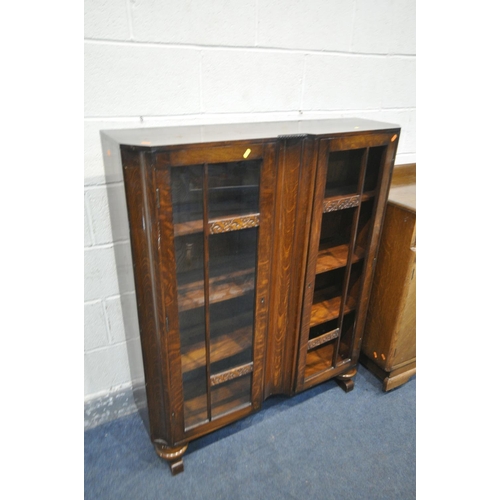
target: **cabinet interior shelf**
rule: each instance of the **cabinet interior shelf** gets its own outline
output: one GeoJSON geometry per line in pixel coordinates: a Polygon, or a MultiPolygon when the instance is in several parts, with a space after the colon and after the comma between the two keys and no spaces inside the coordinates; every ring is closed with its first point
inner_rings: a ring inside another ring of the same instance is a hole
{"type": "MultiPolygon", "coordinates": [[[[346,266],[348,260],[349,250],[349,244],[343,244],[331,247],[329,241],[321,244],[317,255],[316,270],[316,274],[320,274],[332,270],[341,268],[346,266]]],[[[365,249],[361,247],[356,247],[352,257],[352,263],[357,262],[363,258],[365,253],[365,249]]]]}
{"type": "MultiPolygon", "coordinates": [[[[253,330],[252,325],[250,325],[219,335],[211,335],[210,354],[210,360],[212,364],[250,350],[252,346],[252,338],[253,330]]],[[[205,339],[190,345],[189,350],[182,354],[182,365],[184,371],[192,371],[205,366],[206,362],[206,356],[205,339]]],[[[212,331],[218,329],[213,326],[212,331]]]]}
{"type": "MultiPolygon", "coordinates": [[[[338,318],[340,314],[341,297],[337,296],[321,300],[319,299],[320,295],[315,292],[315,299],[313,302],[311,309],[311,314],[310,327],[313,327],[334,319],[338,318]]],[[[356,303],[353,297],[348,296],[344,309],[344,314],[353,311],[356,307],[356,303]]]]}
{"type": "MultiPolygon", "coordinates": [[[[255,267],[235,271],[234,272],[213,277],[209,280],[210,294],[210,304],[213,304],[239,297],[254,290],[255,284],[255,267]]],[[[199,280],[182,285],[178,287],[178,306],[180,312],[204,306],[205,302],[204,280],[199,280]]]]}
{"type": "Polygon", "coordinates": [[[337,360],[334,366],[333,361],[336,343],[332,342],[323,345],[318,348],[308,351],[307,356],[307,362],[305,370],[305,380],[309,378],[331,369],[337,369],[351,361],[350,358],[342,359],[337,359],[337,360]]]}

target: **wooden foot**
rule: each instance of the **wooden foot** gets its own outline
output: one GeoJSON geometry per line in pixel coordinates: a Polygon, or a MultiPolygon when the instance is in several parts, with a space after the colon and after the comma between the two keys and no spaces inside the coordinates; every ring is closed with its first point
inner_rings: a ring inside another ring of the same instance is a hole
{"type": "Polygon", "coordinates": [[[176,475],[184,470],[184,466],[182,457],[187,449],[187,445],[176,447],[170,448],[166,445],[159,443],[154,443],[156,454],[161,458],[165,460],[169,463],[172,475],[176,475]]]}
{"type": "Polygon", "coordinates": [[[342,388],[346,393],[351,391],[354,387],[354,377],[358,371],[356,370],[358,369],[354,368],[336,377],[336,381],[342,388]]]}

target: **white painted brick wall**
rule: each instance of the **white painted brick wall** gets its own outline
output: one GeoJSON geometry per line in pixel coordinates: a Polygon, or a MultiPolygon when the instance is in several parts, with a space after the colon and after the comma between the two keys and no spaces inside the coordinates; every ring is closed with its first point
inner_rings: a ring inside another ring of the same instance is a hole
{"type": "Polygon", "coordinates": [[[208,113],[255,112],[270,112],[294,110],[300,109],[300,102],[304,56],[299,54],[269,51],[256,51],[248,50],[243,53],[239,50],[208,50],[203,54],[201,67],[202,75],[202,93],[203,111],[208,113]]]}
{"type": "Polygon", "coordinates": [[[241,46],[248,47],[254,45],[257,4],[256,0],[240,0],[236,1],[220,0],[193,0],[189,1],[169,0],[137,0],[132,3],[131,13],[134,40],[149,42],[160,42],[168,44],[188,44],[222,46],[241,46]]]}
{"type": "Polygon", "coordinates": [[[95,117],[141,115],[159,115],[196,113],[200,112],[200,50],[157,46],[136,45],[129,43],[116,44],[112,42],[87,42],[85,46],[85,115],[95,117]]]}
{"type": "Polygon", "coordinates": [[[416,113],[415,0],[194,0],[85,0],[84,10],[85,58],[84,186],[85,330],[85,399],[89,400],[115,391],[143,378],[127,221],[126,216],[110,215],[109,203],[124,210],[125,203],[121,170],[104,172],[99,132],[104,129],[218,122],[259,121],[292,118],[355,116],[401,124],[402,134],[396,163],[416,162],[416,113]]]}
{"type": "Polygon", "coordinates": [[[353,33],[355,2],[351,0],[311,0],[307,1],[299,0],[278,1],[274,0],[258,0],[258,21],[256,45],[263,47],[280,47],[289,49],[346,52],[350,50],[353,33]]]}
{"type": "Polygon", "coordinates": [[[377,57],[328,54],[330,55],[310,54],[306,59],[304,94],[304,110],[354,110],[379,109],[384,91],[383,78],[386,62],[385,58],[377,57]],[[344,77],[349,74],[349,78],[344,77]]]}
{"type": "Polygon", "coordinates": [[[84,34],[85,38],[127,40],[131,38],[128,10],[128,0],[84,0],[84,34]]]}

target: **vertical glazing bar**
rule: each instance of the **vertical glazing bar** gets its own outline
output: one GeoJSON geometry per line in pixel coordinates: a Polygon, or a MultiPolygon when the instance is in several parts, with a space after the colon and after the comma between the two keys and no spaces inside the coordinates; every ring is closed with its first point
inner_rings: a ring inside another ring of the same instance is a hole
{"type": "Polygon", "coordinates": [[[335,344],[333,355],[332,366],[335,368],[337,364],[338,354],[342,336],[343,317],[348,294],[352,260],[356,242],[356,238],[360,212],[361,210],[361,198],[367,166],[369,148],[366,148],[363,153],[360,175],[358,181],[357,191],[360,201],[356,209],[353,219],[349,245],[348,258],[346,265],[346,270],[344,278],[341,302],[338,323],[339,335],[338,340],[335,344]]]}
{"type": "Polygon", "coordinates": [[[208,204],[208,164],[204,163],[203,180],[203,227],[204,243],[203,247],[204,269],[204,285],[205,307],[205,349],[206,359],[207,413],[208,420],[211,421],[211,392],[210,345],[210,297],[209,274],[209,245],[208,204]]]}

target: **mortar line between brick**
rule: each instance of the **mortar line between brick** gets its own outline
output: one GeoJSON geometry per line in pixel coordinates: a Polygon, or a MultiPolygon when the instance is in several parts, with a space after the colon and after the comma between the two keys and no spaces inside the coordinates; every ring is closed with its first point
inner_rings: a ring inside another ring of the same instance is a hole
{"type": "Polygon", "coordinates": [[[90,394],[84,396],[84,403],[88,403],[95,399],[110,396],[115,394],[115,393],[124,391],[128,389],[133,389],[134,385],[144,383],[145,381],[143,377],[133,379],[129,382],[123,383],[106,390],[98,391],[94,393],[90,394]]]}
{"type": "Polygon", "coordinates": [[[99,347],[84,351],[84,354],[90,354],[106,350],[112,347],[122,346],[125,345],[130,342],[140,339],[140,336],[138,336],[133,338],[122,341],[117,342],[104,346],[99,347]]]}
{"type": "Polygon", "coordinates": [[[128,240],[119,240],[113,242],[101,244],[96,244],[92,246],[90,246],[84,247],[84,250],[94,250],[109,249],[113,248],[114,245],[121,244],[128,244],[131,242],[128,240]]]}
{"type": "Polygon", "coordinates": [[[103,302],[109,300],[118,300],[122,298],[120,297],[127,296],[134,296],[135,292],[131,291],[127,291],[122,293],[117,294],[107,295],[103,298],[93,299],[84,301],[84,305],[91,305],[96,304],[99,302],[103,302]]]}
{"type": "Polygon", "coordinates": [[[101,39],[92,39],[86,38],[83,42],[91,44],[120,45],[149,47],[199,50],[200,49],[210,51],[220,50],[235,51],[270,52],[300,54],[327,55],[332,55],[360,57],[375,57],[380,58],[387,57],[416,58],[416,54],[382,53],[372,53],[341,51],[335,51],[319,49],[285,48],[281,47],[247,46],[224,46],[216,45],[186,44],[161,42],[113,40],[101,39]]]}
{"type": "Polygon", "coordinates": [[[300,102],[299,106],[300,106],[299,110],[300,114],[302,114],[304,109],[304,103],[305,85],[306,71],[307,59],[307,55],[308,54],[304,55],[303,68],[302,80],[301,91],[300,102]]]}
{"type": "Polygon", "coordinates": [[[84,189],[84,209],[87,216],[87,223],[88,223],[91,242],[91,247],[95,247],[96,243],[93,224],[92,222],[92,218],[90,209],[86,194],[86,189],[84,189]]]}
{"type": "Polygon", "coordinates": [[[258,36],[259,16],[259,0],[255,0],[255,42],[254,44],[256,48],[258,45],[258,36]]]}
{"type": "Polygon", "coordinates": [[[128,23],[130,38],[132,40],[134,40],[133,27],[132,16],[132,12],[131,10],[132,8],[130,0],[123,0],[126,2],[127,14],[128,23]]]}
{"type": "Polygon", "coordinates": [[[91,184],[85,184],[84,186],[85,190],[92,190],[109,186],[114,187],[119,187],[123,186],[123,181],[114,181],[110,182],[103,182],[101,183],[99,182],[91,184]]]}
{"type": "Polygon", "coordinates": [[[203,51],[200,51],[199,72],[199,82],[200,90],[199,88],[200,101],[199,106],[200,104],[200,113],[202,114],[204,113],[203,96],[203,51]]]}
{"type": "Polygon", "coordinates": [[[107,338],[108,346],[112,345],[111,327],[106,305],[104,300],[102,300],[102,308],[104,316],[104,319],[106,327],[107,338]]]}
{"type": "Polygon", "coordinates": [[[354,44],[354,40],[355,24],[356,20],[357,4],[357,0],[354,1],[354,6],[352,14],[351,34],[351,37],[349,45],[349,50],[351,53],[354,44]]]}

